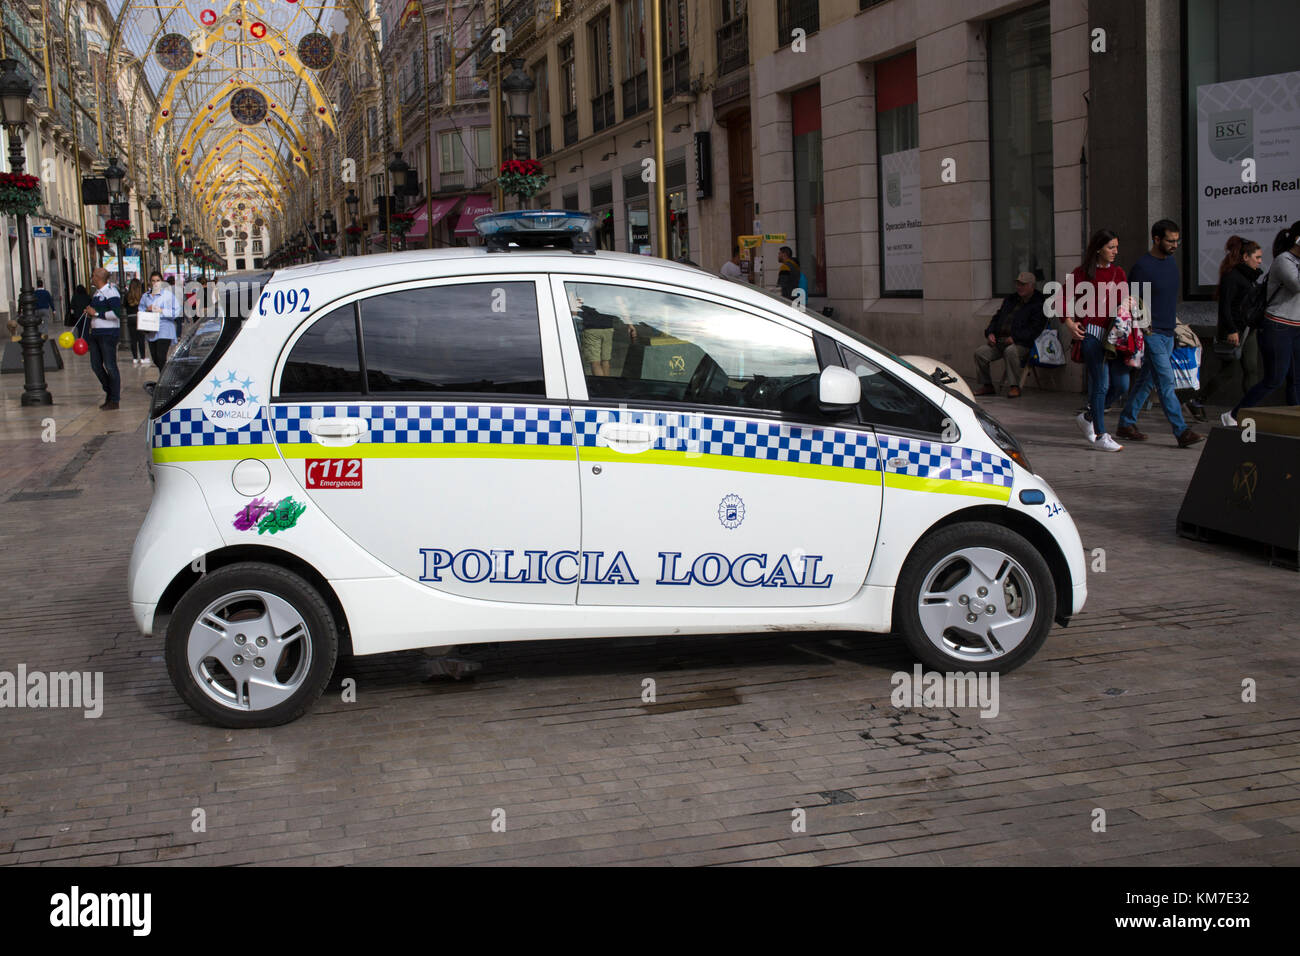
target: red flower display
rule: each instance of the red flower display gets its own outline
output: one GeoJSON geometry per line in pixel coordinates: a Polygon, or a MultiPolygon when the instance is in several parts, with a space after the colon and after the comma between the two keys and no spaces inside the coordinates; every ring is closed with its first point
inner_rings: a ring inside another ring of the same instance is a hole
{"type": "Polygon", "coordinates": [[[504,192],[516,195],[522,205],[546,186],[548,179],[543,173],[541,163],[533,159],[509,160],[502,163],[499,170],[498,183],[504,192]]]}
{"type": "Polygon", "coordinates": [[[41,204],[41,197],[38,177],[28,174],[0,172],[0,214],[9,215],[33,215],[41,204]]]}

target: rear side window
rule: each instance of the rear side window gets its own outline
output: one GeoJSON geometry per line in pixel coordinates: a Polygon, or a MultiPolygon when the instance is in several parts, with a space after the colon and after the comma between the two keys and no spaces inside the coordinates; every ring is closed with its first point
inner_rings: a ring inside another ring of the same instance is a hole
{"type": "Polygon", "coordinates": [[[418,392],[485,393],[515,395],[545,395],[545,385],[535,286],[532,282],[483,282],[398,291],[367,298],[360,303],[367,393],[418,392]]]}
{"type": "Polygon", "coordinates": [[[363,390],[354,305],[349,304],[334,309],[316,321],[295,343],[282,373],[280,387],[280,396],[295,395],[342,393],[358,394],[363,390]]]}

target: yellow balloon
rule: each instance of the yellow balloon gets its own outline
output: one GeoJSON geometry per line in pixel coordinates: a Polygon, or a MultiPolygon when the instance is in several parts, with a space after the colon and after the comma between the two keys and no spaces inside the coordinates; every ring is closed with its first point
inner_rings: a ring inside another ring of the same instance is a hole
{"type": "Polygon", "coordinates": [[[59,346],[65,349],[71,348],[75,340],[74,334],[70,331],[65,331],[59,335],[58,340],[59,346]]]}

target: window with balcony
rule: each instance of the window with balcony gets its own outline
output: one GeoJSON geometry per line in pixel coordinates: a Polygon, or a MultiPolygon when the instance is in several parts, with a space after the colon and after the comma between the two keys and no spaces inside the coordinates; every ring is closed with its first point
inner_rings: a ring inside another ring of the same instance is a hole
{"type": "Polygon", "coordinates": [[[559,45],[560,76],[564,135],[564,143],[566,147],[576,142],[578,137],[578,127],[576,85],[576,74],[574,58],[574,43],[571,39],[559,45]]]}
{"type": "Polygon", "coordinates": [[[465,180],[465,162],[464,149],[458,132],[450,131],[439,134],[440,156],[440,188],[444,190],[464,188],[465,180]]]}
{"type": "Polygon", "coordinates": [[[544,58],[534,67],[532,72],[535,85],[535,102],[536,106],[535,123],[535,157],[540,158],[549,154],[552,150],[550,115],[550,98],[548,64],[544,58]]]}
{"type": "Polygon", "coordinates": [[[625,119],[649,108],[649,98],[647,64],[647,41],[645,23],[645,0],[623,0],[620,10],[622,27],[623,55],[621,67],[623,115],[625,119]]]}
{"type": "Polygon", "coordinates": [[[737,70],[747,67],[749,63],[748,21],[744,0],[722,0],[722,9],[721,26],[717,32],[717,51],[719,76],[723,76],[737,70]]]}
{"type": "Polygon", "coordinates": [[[689,58],[687,31],[687,0],[663,0],[662,6],[663,22],[662,28],[663,42],[663,94],[665,101],[679,93],[688,93],[690,89],[689,58]]]}
{"type": "Polygon", "coordinates": [[[592,99],[593,131],[599,131],[615,123],[614,108],[612,34],[610,14],[605,12],[594,20],[589,26],[592,55],[592,81],[593,95],[592,99]]]}
{"type": "Polygon", "coordinates": [[[475,186],[480,186],[493,180],[496,176],[491,127],[483,126],[474,128],[475,158],[475,186]]]}
{"type": "Polygon", "coordinates": [[[789,45],[793,30],[802,29],[808,36],[819,31],[819,0],[777,0],[778,20],[778,39],[781,45],[789,45]]]}

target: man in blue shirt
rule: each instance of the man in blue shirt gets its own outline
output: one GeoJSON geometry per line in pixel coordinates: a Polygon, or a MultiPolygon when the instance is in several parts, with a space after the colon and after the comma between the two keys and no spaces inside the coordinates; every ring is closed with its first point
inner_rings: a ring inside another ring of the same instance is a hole
{"type": "Polygon", "coordinates": [[[53,315],[53,301],[50,292],[44,288],[43,278],[37,278],[35,294],[36,302],[35,306],[40,321],[39,332],[44,336],[47,330],[47,326],[51,323],[53,315]]]}
{"type": "Polygon", "coordinates": [[[1175,393],[1173,369],[1171,365],[1179,290],[1179,272],[1174,256],[1180,240],[1179,226],[1171,220],[1161,219],[1152,225],[1151,234],[1153,242],[1151,249],[1137,261],[1128,274],[1129,293],[1141,301],[1152,322],[1145,336],[1145,360],[1139,372],[1130,397],[1120,417],[1116,435],[1122,439],[1142,441],[1148,437],[1136,428],[1137,416],[1153,387],[1158,388],[1162,409],[1172,428],[1179,447],[1187,448],[1205,438],[1189,429],[1181,413],[1181,404],[1175,393]]]}

